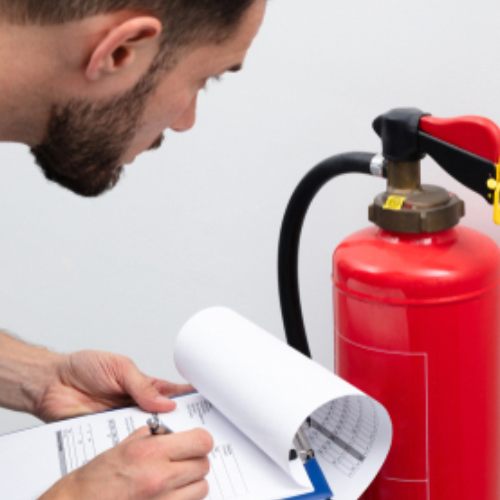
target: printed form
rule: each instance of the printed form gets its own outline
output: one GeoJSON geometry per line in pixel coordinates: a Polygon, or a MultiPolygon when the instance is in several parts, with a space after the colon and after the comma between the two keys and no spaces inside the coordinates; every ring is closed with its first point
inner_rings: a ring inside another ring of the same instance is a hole
{"type": "MultiPolygon", "coordinates": [[[[101,453],[120,443],[137,429],[145,425],[151,415],[136,408],[128,408],[74,419],[3,436],[0,440],[0,493],[2,498],[23,499],[36,499],[62,477],[87,463],[101,453]],[[19,481],[19,477],[29,477],[28,481],[19,481]]],[[[243,500],[267,500],[297,496],[313,490],[304,469],[303,474],[304,481],[309,482],[309,487],[298,484],[232,424],[201,395],[193,394],[176,399],[177,407],[173,413],[161,415],[161,420],[175,432],[203,427],[214,437],[214,448],[209,457],[211,468],[207,479],[211,488],[207,500],[228,500],[236,498],[243,500]]]]}
{"type": "MultiPolygon", "coordinates": [[[[180,333],[174,349],[174,360],[179,371],[200,393],[177,398],[177,407],[173,412],[160,415],[161,420],[176,433],[202,426],[213,436],[215,445],[209,457],[211,468],[207,479],[211,488],[207,500],[280,500],[313,492],[313,486],[300,459],[290,459],[295,435],[300,427],[305,432],[336,500],[356,500],[374,478],[386,458],[392,438],[392,428],[388,414],[384,407],[330,372],[232,311],[222,308],[214,308],[199,313],[187,323],[180,333]]],[[[137,429],[145,425],[150,415],[136,408],[128,408],[70,420],[0,437],[0,498],[35,499],[58,480],[124,440],[137,429]],[[19,481],[20,469],[30,481],[19,481]]]]}

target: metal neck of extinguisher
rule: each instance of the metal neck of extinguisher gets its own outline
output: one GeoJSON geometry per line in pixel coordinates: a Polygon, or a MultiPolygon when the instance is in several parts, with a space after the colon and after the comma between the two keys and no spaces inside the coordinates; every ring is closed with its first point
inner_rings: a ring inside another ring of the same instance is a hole
{"type": "Polygon", "coordinates": [[[369,219],[383,229],[401,233],[438,232],[455,226],[464,215],[464,204],[456,195],[436,186],[422,186],[420,182],[420,161],[427,154],[454,178],[480,195],[489,203],[494,205],[495,221],[500,224],[500,129],[488,120],[476,117],[465,117],[454,119],[437,119],[417,109],[409,108],[393,110],[377,118],[373,125],[383,144],[383,155],[364,153],[349,153],[331,157],[313,168],[302,180],[292,195],[283,220],[279,244],[278,276],[280,301],[287,340],[290,345],[306,356],[311,356],[304,325],[299,292],[298,263],[300,237],[305,217],[311,203],[318,192],[328,181],[347,173],[359,173],[388,178],[387,190],[379,195],[370,207],[369,219]]]}
{"type": "Polygon", "coordinates": [[[298,270],[299,243],[304,220],[310,204],[320,189],[328,182],[338,176],[349,173],[360,173],[382,177],[386,176],[385,163],[383,156],[367,153],[348,153],[329,158],[312,169],[302,180],[293,194],[286,211],[283,221],[279,244],[278,269],[280,299],[284,325],[288,344],[307,356],[311,357],[304,324],[300,300],[298,270]]]}

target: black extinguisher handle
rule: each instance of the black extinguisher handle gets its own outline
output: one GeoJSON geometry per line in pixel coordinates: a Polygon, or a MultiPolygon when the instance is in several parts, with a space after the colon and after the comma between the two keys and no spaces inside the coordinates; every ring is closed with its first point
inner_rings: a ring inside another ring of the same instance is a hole
{"type": "Polygon", "coordinates": [[[298,263],[300,238],[304,220],[310,204],[318,192],[327,182],[340,175],[348,173],[360,173],[385,177],[386,173],[380,169],[381,163],[374,162],[374,158],[381,158],[371,153],[348,153],[331,157],[313,168],[302,180],[297,187],[290,200],[283,219],[279,243],[278,266],[279,291],[283,321],[288,344],[310,358],[311,356],[304,325],[299,292],[298,263]]]}

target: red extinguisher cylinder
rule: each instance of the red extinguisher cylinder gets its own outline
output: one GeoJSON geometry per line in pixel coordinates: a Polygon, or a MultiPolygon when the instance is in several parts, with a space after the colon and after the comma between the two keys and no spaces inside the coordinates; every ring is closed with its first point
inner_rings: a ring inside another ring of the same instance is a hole
{"type": "Polygon", "coordinates": [[[383,404],[389,412],[393,426],[393,442],[388,457],[376,479],[363,495],[362,500],[500,500],[500,248],[490,237],[458,224],[465,214],[465,205],[457,195],[442,187],[422,184],[420,161],[427,155],[458,181],[482,197],[494,209],[494,221],[500,225],[500,128],[485,118],[471,116],[448,119],[436,118],[415,108],[399,108],[379,116],[372,126],[382,141],[382,155],[355,153],[338,155],[323,162],[306,174],[295,190],[284,217],[279,245],[279,285],[284,325],[289,344],[306,355],[310,355],[301,309],[298,278],[298,256],[301,228],[310,203],[325,183],[345,173],[363,173],[387,179],[386,191],[378,195],[369,209],[369,220],[375,225],[346,238],[335,251],[333,259],[333,278],[335,321],[335,370],[338,375],[383,404]]]}
{"type": "Polygon", "coordinates": [[[363,230],[347,238],[335,251],[333,261],[335,324],[335,370],[337,374],[383,404],[391,416],[394,433],[391,451],[377,478],[363,496],[363,500],[468,500],[472,499],[495,500],[500,499],[500,341],[500,251],[496,243],[486,236],[470,228],[458,226],[452,229],[433,233],[409,234],[394,233],[375,227],[363,230]]]}

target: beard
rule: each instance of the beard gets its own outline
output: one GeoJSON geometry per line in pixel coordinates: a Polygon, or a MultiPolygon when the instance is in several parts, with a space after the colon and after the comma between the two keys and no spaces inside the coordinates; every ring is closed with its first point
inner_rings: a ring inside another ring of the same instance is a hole
{"type": "MultiPolygon", "coordinates": [[[[55,182],[79,195],[87,197],[95,197],[113,188],[121,177],[123,166],[120,162],[135,136],[139,122],[144,112],[148,96],[153,93],[159,83],[162,70],[158,65],[154,64],[133,88],[122,94],[111,99],[94,102],[86,100],[72,100],[63,104],[54,104],[51,109],[46,134],[41,143],[30,150],[48,180],[55,182]]],[[[163,134],[153,143],[149,149],[157,149],[163,141],[163,134]]]]}

